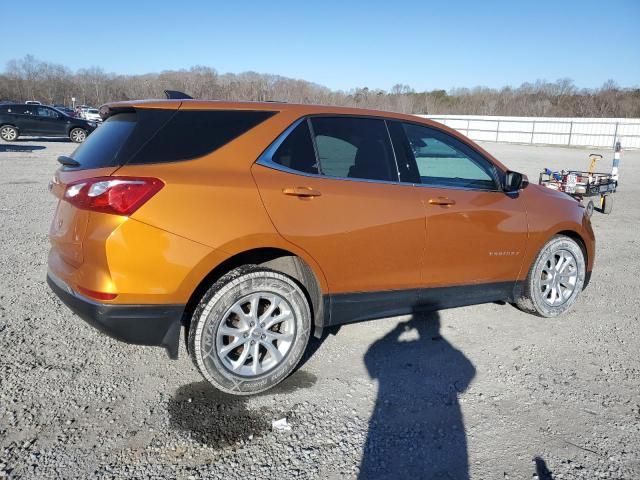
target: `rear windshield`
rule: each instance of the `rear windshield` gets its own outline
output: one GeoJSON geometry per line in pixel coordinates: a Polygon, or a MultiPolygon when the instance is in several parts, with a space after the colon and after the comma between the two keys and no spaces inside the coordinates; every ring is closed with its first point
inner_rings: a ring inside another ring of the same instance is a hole
{"type": "Polygon", "coordinates": [[[96,130],[71,154],[71,158],[80,163],[82,169],[89,169],[114,166],[117,165],[116,158],[119,151],[130,136],[136,125],[136,113],[121,113],[113,116],[109,118],[96,130]]]}
{"type": "Polygon", "coordinates": [[[228,143],[273,115],[275,112],[258,111],[216,110],[211,111],[183,110],[138,109],[136,113],[119,113],[109,118],[92,133],[87,140],[70,156],[81,164],[80,169],[120,166],[126,164],[146,164],[172,162],[197,158],[212,152],[228,143]]]}

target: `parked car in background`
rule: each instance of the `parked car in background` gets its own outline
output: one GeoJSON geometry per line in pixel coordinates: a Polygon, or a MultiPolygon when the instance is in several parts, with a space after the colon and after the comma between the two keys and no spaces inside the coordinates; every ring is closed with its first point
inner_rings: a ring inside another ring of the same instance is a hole
{"type": "Polygon", "coordinates": [[[73,142],[80,143],[84,141],[90,133],[96,129],[98,123],[73,117],[59,110],[48,106],[32,104],[1,104],[0,109],[0,138],[6,141],[14,141],[20,136],[69,137],[73,142]]]}
{"type": "Polygon", "coordinates": [[[136,344],[164,346],[175,359],[184,327],[190,356],[202,375],[216,388],[235,395],[255,394],[274,386],[294,370],[303,355],[311,333],[320,335],[324,327],[390,316],[495,301],[514,302],[525,311],[545,317],[556,317],[569,309],[590,280],[596,239],[584,207],[566,194],[531,184],[469,139],[439,123],[409,115],[358,109],[288,104],[173,100],[120,102],[106,106],[107,121],[69,157],[62,157],[50,189],[60,202],[51,225],[48,282],[55,293],[79,316],[113,337],[136,344]]]}
{"type": "Polygon", "coordinates": [[[88,108],[84,113],[84,114],[83,118],[87,120],[98,122],[102,122],[102,118],[101,117],[98,109],[92,108],[88,108]]]}
{"type": "Polygon", "coordinates": [[[39,101],[31,100],[27,101],[25,101],[25,104],[28,105],[39,105],[43,104],[39,101]]]}

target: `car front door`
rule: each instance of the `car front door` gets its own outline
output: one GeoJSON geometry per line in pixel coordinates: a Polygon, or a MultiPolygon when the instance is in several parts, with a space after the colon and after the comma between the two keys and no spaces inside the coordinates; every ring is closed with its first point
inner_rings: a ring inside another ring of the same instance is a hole
{"type": "Polygon", "coordinates": [[[333,313],[339,316],[342,312],[353,316],[348,320],[355,320],[368,309],[377,308],[378,317],[394,311],[394,305],[411,306],[420,283],[425,241],[425,223],[419,188],[399,183],[397,166],[384,120],[358,117],[314,117],[298,121],[273,144],[253,167],[252,171],[271,219],[282,236],[308,253],[318,262],[324,272],[334,302],[361,308],[360,312],[343,310],[333,304],[333,313]]]}
{"type": "Polygon", "coordinates": [[[47,136],[64,136],[66,133],[65,129],[66,125],[64,120],[64,116],[58,112],[50,108],[43,106],[37,106],[35,109],[35,118],[38,124],[38,133],[47,136]]]}
{"type": "Polygon", "coordinates": [[[528,232],[525,204],[517,194],[506,194],[500,186],[500,173],[490,161],[469,145],[442,130],[410,123],[403,123],[402,127],[406,135],[409,148],[416,163],[426,214],[427,235],[424,277],[426,287],[475,286],[482,284],[488,290],[494,285],[499,291],[502,285],[507,291],[519,274],[526,247],[528,232]]]}

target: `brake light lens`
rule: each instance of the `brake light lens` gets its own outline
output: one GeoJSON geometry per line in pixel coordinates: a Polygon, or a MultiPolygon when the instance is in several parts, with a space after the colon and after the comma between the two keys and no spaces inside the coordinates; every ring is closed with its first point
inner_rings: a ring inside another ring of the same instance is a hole
{"type": "Polygon", "coordinates": [[[64,199],[79,209],[111,214],[127,216],[132,214],[160,190],[164,187],[164,182],[156,178],[144,177],[95,177],[78,181],[67,185],[64,195],[64,199]]]}

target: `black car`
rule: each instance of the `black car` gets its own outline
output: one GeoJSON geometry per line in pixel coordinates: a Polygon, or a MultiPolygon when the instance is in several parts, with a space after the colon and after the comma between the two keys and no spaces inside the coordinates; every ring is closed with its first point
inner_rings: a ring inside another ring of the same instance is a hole
{"type": "Polygon", "coordinates": [[[0,109],[0,138],[6,141],[14,141],[20,136],[69,137],[73,142],[82,143],[87,136],[97,128],[97,123],[74,117],[52,107],[41,105],[15,104],[1,104],[0,109]]]}

